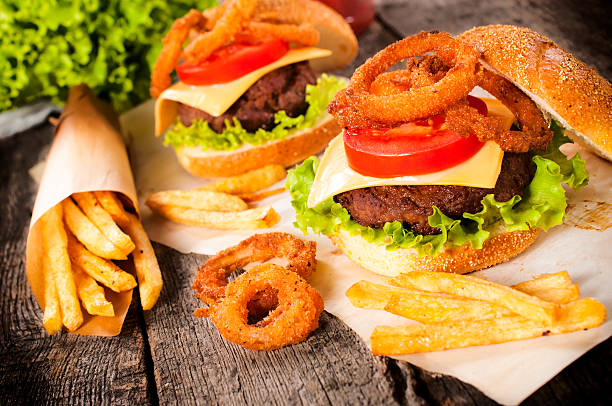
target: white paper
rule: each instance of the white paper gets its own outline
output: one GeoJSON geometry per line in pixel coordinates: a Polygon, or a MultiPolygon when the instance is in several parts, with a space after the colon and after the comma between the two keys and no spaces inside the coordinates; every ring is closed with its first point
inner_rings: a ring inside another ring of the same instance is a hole
{"type": "MultiPolygon", "coordinates": [[[[409,362],[427,370],[454,376],[475,386],[496,401],[505,404],[518,404],[577,358],[612,335],[612,322],[608,319],[600,328],[574,333],[495,345],[395,357],[409,362]]],[[[152,239],[186,253],[214,254],[252,235],[254,231],[236,231],[201,229],[178,225],[152,214],[143,203],[149,193],[161,190],[195,188],[208,182],[189,175],[178,163],[172,148],[163,146],[162,140],[153,136],[153,103],[149,101],[121,117],[123,130],[129,132],[133,168],[144,226],[152,239]]],[[[531,279],[541,274],[568,270],[573,281],[579,284],[582,297],[594,297],[605,305],[608,310],[612,308],[612,251],[609,241],[612,241],[612,227],[602,232],[563,225],[541,233],[536,242],[521,255],[505,263],[474,274],[508,285],[531,279]]],[[[271,230],[289,232],[303,238],[317,241],[318,266],[310,281],[325,299],[325,309],[338,317],[359,334],[366,343],[370,346],[370,335],[376,325],[399,325],[408,323],[405,319],[382,311],[358,309],[352,306],[345,295],[346,290],[359,280],[384,281],[382,277],[368,271],[353,263],[324,237],[309,234],[305,236],[291,225],[296,218],[287,192],[262,201],[259,205],[272,205],[283,219],[271,230]]],[[[577,219],[581,217],[581,210],[596,202],[612,203],[612,164],[575,146],[565,146],[563,151],[571,155],[579,150],[590,172],[590,184],[575,195],[571,191],[569,217],[577,219]]],[[[608,206],[608,223],[612,223],[612,206],[608,206]]]]}

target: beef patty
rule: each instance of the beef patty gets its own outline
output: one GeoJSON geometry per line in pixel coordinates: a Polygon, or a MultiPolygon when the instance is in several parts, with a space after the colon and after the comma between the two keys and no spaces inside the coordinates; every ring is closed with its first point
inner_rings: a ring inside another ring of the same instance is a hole
{"type": "Polygon", "coordinates": [[[233,117],[236,117],[247,131],[254,132],[260,128],[270,131],[274,126],[274,114],[282,109],[291,117],[295,117],[306,112],[308,105],[305,100],[306,84],[316,84],[316,76],[307,62],[301,62],[277,69],[265,75],[256,82],[222,115],[215,117],[203,111],[181,103],[178,107],[178,115],[183,125],[190,126],[195,119],[201,119],[207,121],[211,129],[219,133],[225,129],[225,120],[232,122],[233,117]]]}
{"type": "Polygon", "coordinates": [[[381,228],[387,222],[400,221],[417,233],[422,234],[435,234],[440,233],[440,229],[429,226],[428,218],[433,212],[432,206],[436,206],[447,216],[458,219],[462,217],[463,213],[476,213],[482,209],[481,199],[487,194],[494,193],[496,201],[507,201],[516,195],[522,196],[525,188],[531,181],[535,172],[535,167],[529,153],[510,153],[506,152],[503,157],[501,172],[493,189],[446,185],[392,186],[379,186],[348,191],[335,196],[334,200],[347,209],[354,220],[362,225],[375,228],[381,228]]]}

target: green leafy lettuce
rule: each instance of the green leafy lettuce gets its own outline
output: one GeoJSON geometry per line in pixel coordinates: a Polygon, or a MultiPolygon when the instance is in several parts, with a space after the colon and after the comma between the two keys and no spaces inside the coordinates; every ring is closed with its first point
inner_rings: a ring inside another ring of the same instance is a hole
{"type": "Polygon", "coordinates": [[[161,48],[161,38],[170,27],[175,19],[184,15],[192,8],[203,9],[216,5],[216,0],[0,0],[0,112],[11,109],[41,98],[46,98],[60,104],[66,100],[69,87],[84,82],[88,84],[99,97],[111,102],[120,113],[149,98],[148,89],[152,66],[161,48]]]}
{"type": "Polygon", "coordinates": [[[346,82],[336,77],[323,74],[317,81],[316,85],[307,85],[305,99],[309,106],[304,114],[293,118],[288,116],[284,111],[280,111],[275,114],[275,127],[270,130],[259,129],[253,133],[247,132],[235,117],[232,122],[226,119],[224,132],[220,133],[213,131],[205,120],[194,120],[191,126],[186,127],[179,121],[165,134],[164,145],[171,145],[176,148],[198,146],[205,150],[232,150],[238,148],[244,144],[259,145],[271,141],[286,138],[292,130],[296,131],[313,127],[322,116],[336,92],[346,86],[346,82]]]}
{"type": "Polygon", "coordinates": [[[445,215],[435,206],[428,220],[430,226],[440,228],[441,233],[436,235],[417,235],[398,221],[388,222],[380,229],[365,227],[352,220],[347,210],[330,198],[313,208],[307,208],[307,201],[319,163],[317,157],[310,157],[294,170],[288,172],[286,186],[292,197],[292,204],[296,212],[296,221],[294,225],[305,233],[309,227],[317,234],[334,235],[341,228],[355,234],[359,233],[367,241],[385,245],[388,250],[403,248],[415,248],[420,255],[436,256],[445,244],[460,246],[468,243],[475,248],[481,248],[501,219],[509,231],[539,228],[546,230],[553,226],[561,224],[566,208],[566,194],[561,184],[565,183],[572,188],[577,190],[588,183],[588,175],[584,162],[578,154],[569,159],[559,150],[559,146],[572,141],[564,135],[564,129],[554,120],[550,126],[555,135],[545,154],[532,156],[537,168],[533,180],[527,187],[522,198],[518,195],[506,202],[497,202],[492,193],[482,199],[483,210],[474,214],[464,213],[462,219],[452,219],[445,215]]]}

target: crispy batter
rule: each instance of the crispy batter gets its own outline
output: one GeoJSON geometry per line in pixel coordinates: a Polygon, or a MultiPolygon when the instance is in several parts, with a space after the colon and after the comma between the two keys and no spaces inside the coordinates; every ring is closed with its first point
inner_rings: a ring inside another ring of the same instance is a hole
{"type": "Polygon", "coordinates": [[[448,107],[465,98],[469,91],[479,82],[480,68],[477,63],[478,53],[470,46],[455,40],[447,33],[431,32],[422,32],[413,36],[402,39],[384,49],[368,60],[354,72],[348,87],[337,96],[327,109],[341,124],[345,126],[360,122],[364,122],[364,118],[370,121],[389,124],[412,121],[441,113],[448,107]],[[417,66],[422,74],[415,76],[415,83],[411,83],[408,90],[396,93],[390,96],[386,94],[380,95],[371,93],[371,87],[376,78],[400,60],[417,57],[433,51],[436,51],[437,58],[425,57],[421,68],[416,62],[409,62],[411,68],[417,66]],[[452,67],[441,76],[427,75],[427,71],[444,72],[447,65],[452,67]],[[415,87],[416,82],[425,86],[415,87]],[[432,84],[426,84],[440,78],[432,84]]]}
{"type": "Polygon", "coordinates": [[[238,277],[227,286],[225,297],[218,303],[206,309],[199,309],[195,315],[208,317],[212,320],[224,338],[251,350],[272,350],[304,341],[312,331],[318,327],[318,321],[324,306],[323,300],[319,293],[297,274],[280,266],[272,264],[263,264],[253,268],[238,277]],[[260,293],[271,289],[277,292],[279,305],[273,310],[259,323],[255,325],[248,323],[249,310],[247,305],[260,293]]]}
{"type": "Polygon", "coordinates": [[[319,41],[319,32],[310,24],[278,24],[266,22],[254,21],[246,23],[240,35],[242,40],[249,42],[260,42],[264,40],[275,39],[280,39],[305,46],[315,46],[319,41]]]}
{"type": "Polygon", "coordinates": [[[377,95],[393,95],[408,91],[412,88],[414,89],[433,85],[437,82],[443,79],[450,69],[450,65],[437,55],[426,55],[420,59],[412,58],[407,60],[405,69],[387,72],[377,76],[370,87],[370,93],[377,95]]]}
{"type": "Polygon", "coordinates": [[[475,134],[481,141],[486,141],[491,139],[495,139],[494,134],[500,134],[503,130],[502,124],[500,120],[494,117],[490,117],[484,116],[478,113],[477,109],[470,107],[466,101],[461,101],[448,109],[445,113],[446,118],[445,123],[447,128],[464,136],[471,134],[475,134]]]}
{"type": "Polygon", "coordinates": [[[218,18],[211,30],[200,34],[189,44],[185,47],[184,56],[188,62],[195,63],[202,61],[212,54],[216,50],[233,40],[234,36],[242,29],[246,20],[250,18],[257,4],[256,0],[228,0],[225,5],[225,9],[221,17],[218,18]]]}
{"type": "MultiPolygon", "coordinates": [[[[225,295],[229,276],[236,270],[254,262],[263,262],[275,258],[285,258],[288,262],[287,268],[304,278],[309,278],[316,266],[316,242],[305,242],[291,234],[275,232],[277,233],[256,234],[240,243],[217,254],[200,267],[192,286],[198,297],[207,304],[212,305],[225,295]]],[[[249,305],[252,315],[257,316],[267,313],[276,306],[277,300],[274,292],[268,290],[264,293],[259,293],[249,305]]]]}
{"type": "Polygon", "coordinates": [[[157,59],[152,72],[150,93],[152,97],[157,98],[164,90],[170,86],[171,82],[170,74],[174,69],[180,58],[182,46],[186,39],[191,29],[205,20],[200,11],[192,9],[183,17],[175,21],[167,34],[162,41],[164,45],[157,59]]]}
{"type": "Polygon", "coordinates": [[[486,69],[479,85],[502,102],[516,117],[520,125],[521,131],[516,131],[510,130],[499,133],[495,133],[494,139],[501,147],[504,151],[517,152],[526,152],[530,150],[534,150],[545,151],[552,138],[552,132],[549,128],[548,123],[535,103],[517,87],[512,83],[501,76],[487,70],[486,69]]]}

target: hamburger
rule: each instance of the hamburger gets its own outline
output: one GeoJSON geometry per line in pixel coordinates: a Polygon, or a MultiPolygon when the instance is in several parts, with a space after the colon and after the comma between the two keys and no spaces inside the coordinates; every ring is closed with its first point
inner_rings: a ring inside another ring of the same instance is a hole
{"type": "Polygon", "coordinates": [[[287,184],[296,213],[296,227],[326,235],[353,260],[371,271],[390,276],[413,270],[423,270],[465,273],[485,268],[511,259],[533,244],[540,232],[562,223],[567,204],[564,186],[577,190],[588,183],[588,174],[579,153],[569,159],[558,148],[571,140],[565,133],[610,160],[611,143],[607,135],[612,127],[612,88],[609,82],[547,38],[526,28],[510,26],[488,26],[475,28],[455,38],[445,33],[425,32],[403,39],[381,51],[356,70],[348,86],[336,94],[328,109],[343,127],[342,134],[331,142],[321,160],[311,156],[288,175],[287,184]],[[405,58],[406,69],[386,70],[405,58]]]}
{"type": "Polygon", "coordinates": [[[319,73],[343,67],[353,59],[357,50],[357,41],[349,26],[339,14],[321,3],[308,0],[228,0],[219,6],[202,12],[194,10],[175,22],[164,40],[164,45],[153,70],[150,93],[156,98],[155,115],[155,136],[164,135],[164,144],[174,147],[179,161],[192,175],[208,178],[232,176],[270,164],[290,166],[313,154],[320,152],[339,131],[339,126],[325,110],[333,95],[347,83],[344,79],[319,73]],[[175,70],[179,80],[172,85],[170,75],[175,70]]]}

